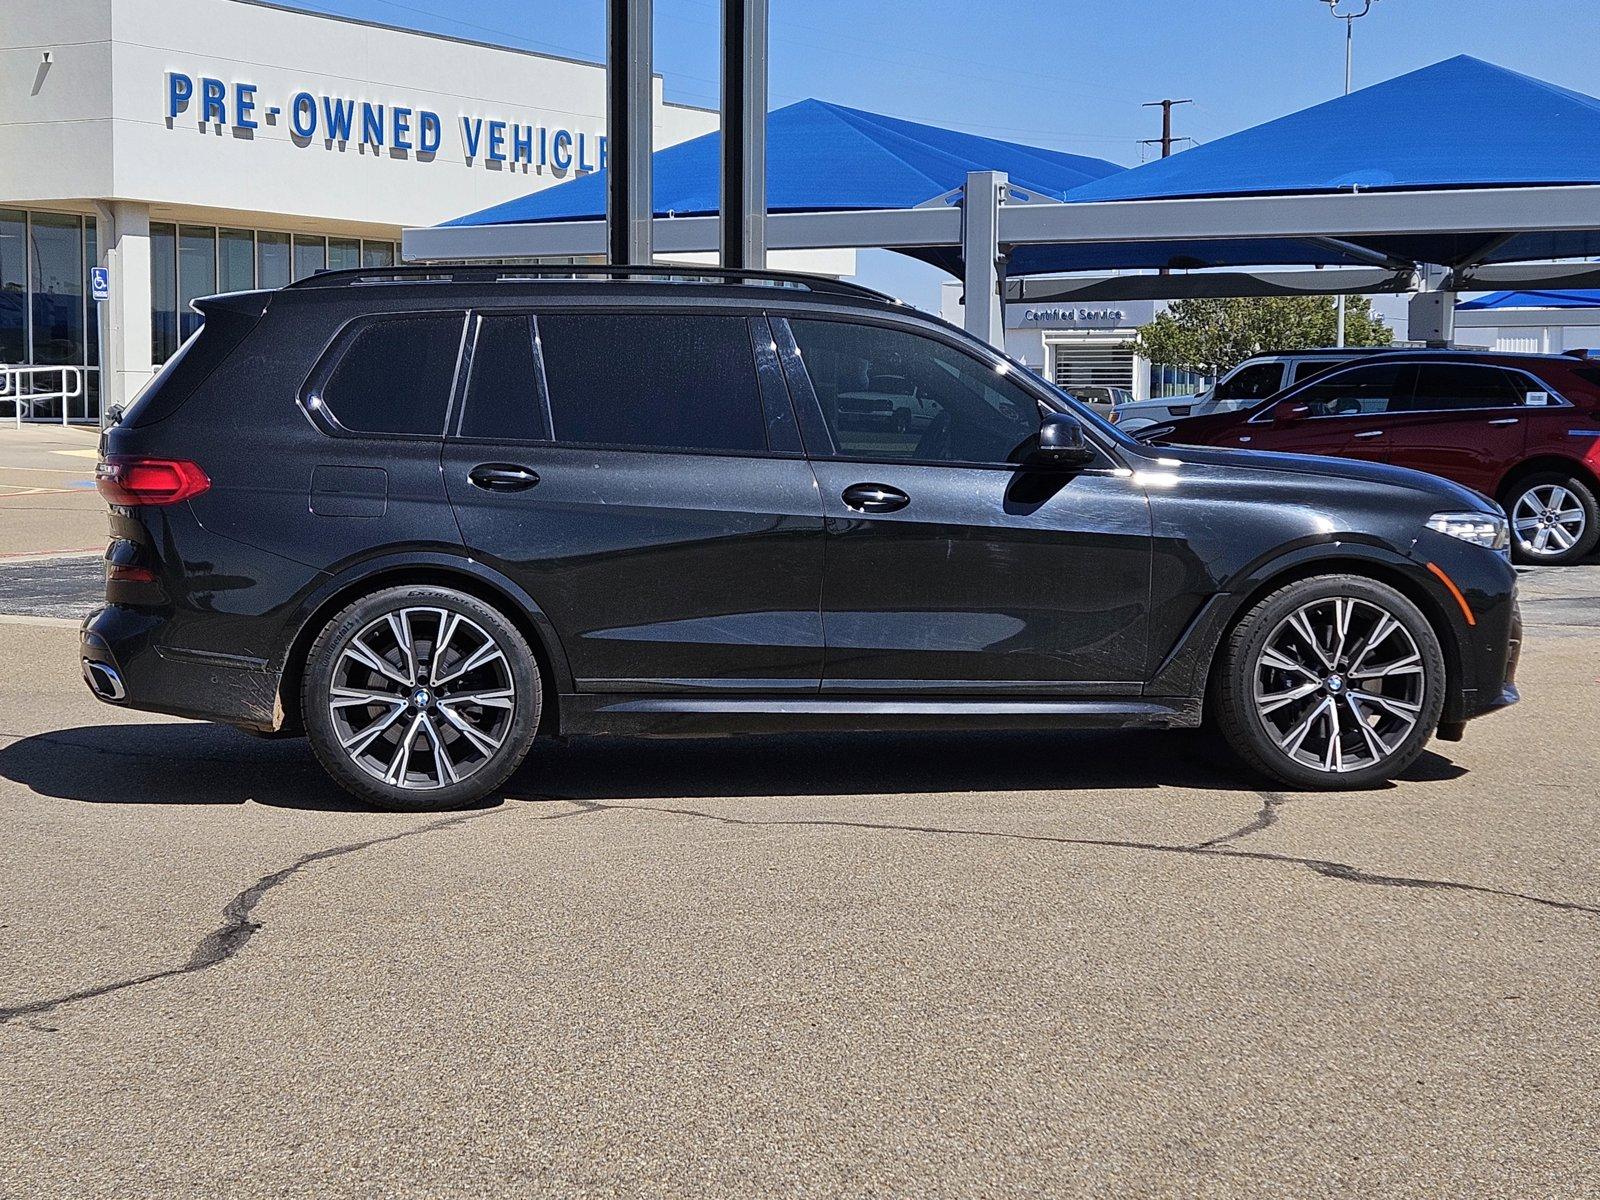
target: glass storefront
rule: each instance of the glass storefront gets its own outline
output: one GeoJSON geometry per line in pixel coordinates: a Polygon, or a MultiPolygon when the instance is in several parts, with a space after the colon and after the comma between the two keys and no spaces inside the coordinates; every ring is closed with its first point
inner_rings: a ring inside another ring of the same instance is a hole
{"type": "Polygon", "coordinates": [[[200,317],[189,308],[191,300],[219,292],[281,287],[325,269],[346,269],[392,265],[398,253],[394,242],[259,230],[151,223],[153,356],[157,364],[164,362],[199,325],[200,317]]]}
{"type": "MultiPolygon", "coordinates": [[[[98,321],[94,303],[87,298],[87,274],[97,255],[95,221],[77,215],[0,208],[0,364],[85,367],[83,382],[90,415],[98,409],[98,321]]],[[[20,385],[22,391],[58,391],[64,381],[53,372],[20,385]]],[[[60,400],[38,401],[28,410],[33,416],[60,417],[60,400]]],[[[85,401],[72,401],[72,415],[76,417],[85,401]]],[[[4,416],[10,416],[10,404],[5,402],[4,416]]]]}
{"type": "MultiPolygon", "coordinates": [[[[85,418],[98,414],[98,306],[87,294],[88,271],[99,259],[94,217],[0,207],[0,364],[84,367],[85,418]]],[[[161,222],[150,223],[152,353],[155,366],[165,362],[200,324],[200,316],[189,308],[192,300],[219,292],[278,287],[321,270],[388,266],[398,260],[395,242],[161,222]]],[[[60,418],[60,401],[47,401],[30,408],[31,415],[60,418]]],[[[59,390],[61,380],[53,373],[36,381],[35,390],[59,390]]],[[[73,400],[70,415],[76,420],[84,401],[73,400]]],[[[0,417],[10,417],[10,404],[0,400],[0,417]]]]}

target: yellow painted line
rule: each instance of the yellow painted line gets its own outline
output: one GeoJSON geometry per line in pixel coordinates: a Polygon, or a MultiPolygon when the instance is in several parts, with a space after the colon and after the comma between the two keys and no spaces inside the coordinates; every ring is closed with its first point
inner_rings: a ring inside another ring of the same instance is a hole
{"type": "Polygon", "coordinates": [[[63,474],[80,477],[88,477],[82,469],[48,468],[12,466],[0,466],[0,474],[15,472],[25,472],[63,474]]]}
{"type": "Polygon", "coordinates": [[[97,447],[90,449],[80,449],[58,450],[51,451],[51,453],[60,455],[94,459],[98,460],[99,456],[99,451],[97,447]]]}

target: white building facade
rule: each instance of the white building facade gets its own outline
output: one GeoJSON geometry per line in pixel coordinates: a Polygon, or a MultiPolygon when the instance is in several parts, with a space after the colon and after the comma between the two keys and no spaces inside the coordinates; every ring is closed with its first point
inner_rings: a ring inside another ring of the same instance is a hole
{"type": "MultiPolygon", "coordinates": [[[[1165,303],[1149,300],[1008,303],[1005,307],[1005,351],[1029,368],[1070,392],[1076,387],[1104,387],[1124,389],[1138,399],[1193,393],[1205,381],[1198,374],[1153,365],[1130,346],[1140,327],[1150,322],[1165,303]]],[[[941,285],[941,316],[955,324],[963,322],[962,284],[949,280],[941,285]]]]}
{"type": "MultiPolygon", "coordinates": [[[[396,259],[401,228],[446,220],[597,169],[606,159],[603,66],[240,0],[3,0],[0,4],[0,363],[72,366],[86,376],[86,412],[130,399],[198,321],[188,301],[213,292],[277,286],[324,268],[388,265],[396,259]]],[[[655,144],[667,146],[716,128],[716,112],[664,102],[655,80],[655,144]]]]}

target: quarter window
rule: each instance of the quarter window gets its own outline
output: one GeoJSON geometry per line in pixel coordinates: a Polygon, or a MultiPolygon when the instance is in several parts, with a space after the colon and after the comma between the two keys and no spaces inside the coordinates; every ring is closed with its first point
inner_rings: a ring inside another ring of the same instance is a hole
{"type": "Polygon", "coordinates": [[[1322,378],[1282,402],[1295,406],[1305,405],[1312,416],[1370,415],[1403,408],[1409,398],[1411,371],[1404,365],[1382,364],[1355,368],[1322,378]]]}
{"type": "Polygon", "coordinates": [[[763,453],[768,447],[748,322],[738,316],[618,314],[557,314],[539,316],[537,322],[554,436],[559,443],[612,445],[631,448],[763,453]]]}
{"type": "Polygon", "coordinates": [[[533,319],[527,314],[483,316],[479,323],[466,389],[465,408],[460,429],[461,436],[529,441],[549,440],[549,429],[534,352],[533,319]]]}
{"type": "Polygon", "coordinates": [[[320,399],[342,427],[355,432],[441,436],[456,369],[464,321],[463,315],[439,314],[378,319],[362,326],[351,338],[320,393],[320,399]]]}
{"type": "Polygon", "coordinates": [[[1039,433],[1039,406],[1032,396],[989,366],[939,341],[893,329],[835,321],[789,320],[790,328],[837,450],[842,456],[868,459],[987,464],[1017,462],[1039,433]]]}

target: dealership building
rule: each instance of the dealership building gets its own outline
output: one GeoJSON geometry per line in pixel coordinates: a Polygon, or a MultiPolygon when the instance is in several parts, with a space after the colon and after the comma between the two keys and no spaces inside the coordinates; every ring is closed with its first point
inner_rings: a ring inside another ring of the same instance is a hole
{"type": "MultiPolygon", "coordinates": [[[[130,398],[198,321],[188,301],[218,291],[277,286],[322,269],[393,263],[403,227],[434,224],[594,170],[606,160],[604,70],[600,65],[242,0],[4,0],[0,5],[0,363],[75,368],[86,396],[69,404],[73,415],[130,398]]],[[[664,147],[716,128],[716,112],[665,102],[656,79],[654,137],[664,147]]],[[[47,391],[61,372],[34,372],[47,391]]]]}

